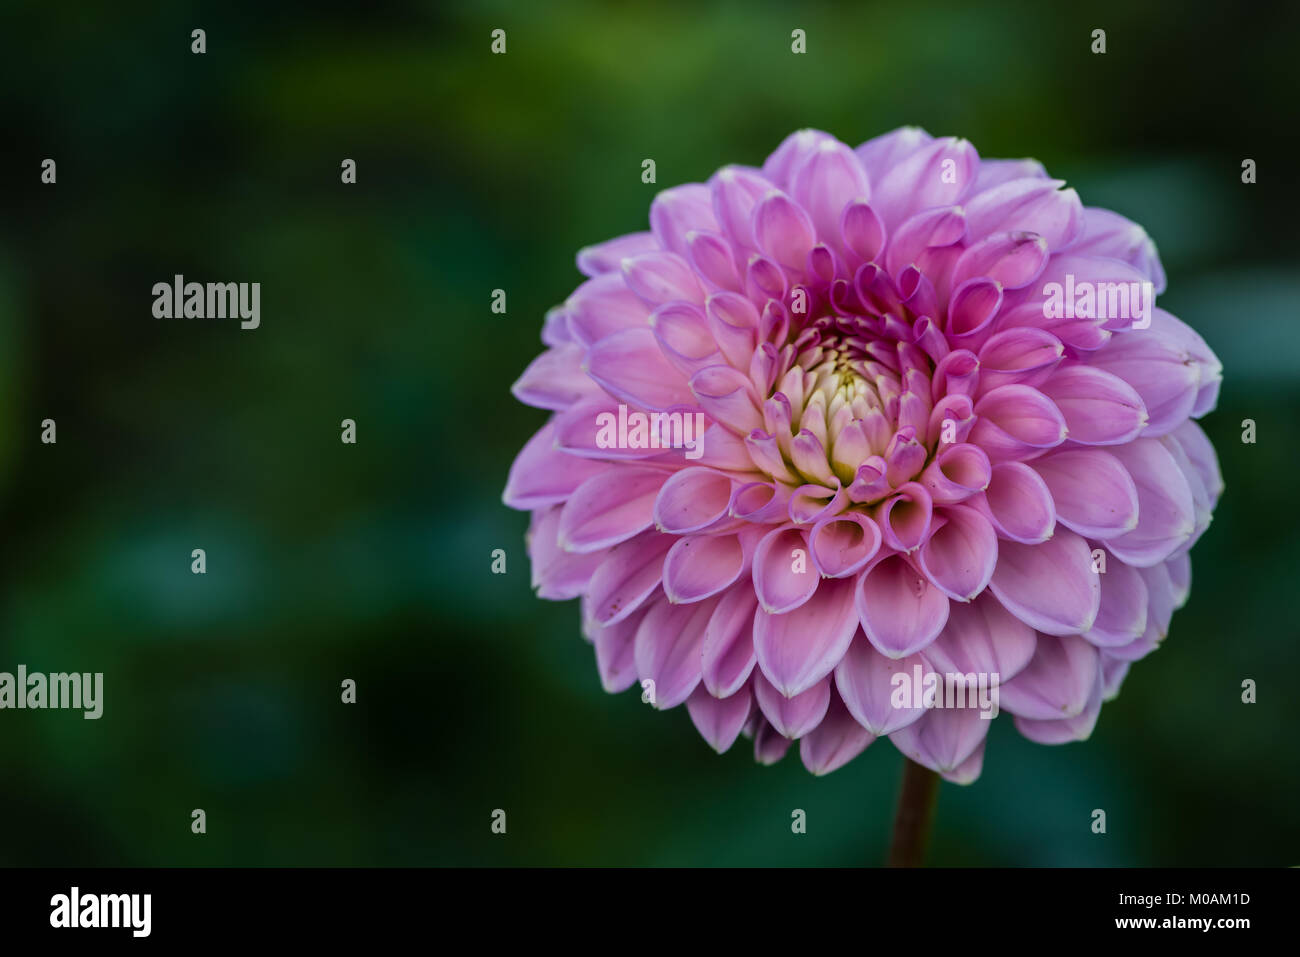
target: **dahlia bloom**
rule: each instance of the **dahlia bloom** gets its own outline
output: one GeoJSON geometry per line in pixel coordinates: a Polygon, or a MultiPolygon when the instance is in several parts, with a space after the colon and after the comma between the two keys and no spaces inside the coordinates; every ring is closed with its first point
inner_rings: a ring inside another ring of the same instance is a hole
{"type": "Polygon", "coordinates": [[[1154,245],[1141,227],[1106,209],[1088,208],[1035,160],[981,160],[970,143],[905,127],[852,148],[817,130],[795,132],[759,168],[725,166],[708,181],[664,190],[650,205],[650,229],[581,250],[576,265],[589,278],[544,321],[544,350],[512,388],[518,400],[553,413],[513,463],[503,501],[532,514],[528,540],[534,586],[544,599],[581,598],[583,628],[610,693],[641,683],[661,710],[685,704],[700,734],[721,753],[746,733],[760,762],[776,762],[797,738],[804,765],[818,775],[838,768],[883,735],[908,757],[961,784],[979,777],[990,722],[973,708],[895,706],[895,674],[989,674],[1021,734],[1044,745],[1086,739],[1132,663],[1159,646],[1190,590],[1189,550],[1206,528],[1223,486],[1214,450],[1195,420],[1216,405],[1222,366],[1197,332],[1150,302],[1166,283],[1154,245]],[[1118,314],[1117,283],[1140,314],[1118,314]]]}

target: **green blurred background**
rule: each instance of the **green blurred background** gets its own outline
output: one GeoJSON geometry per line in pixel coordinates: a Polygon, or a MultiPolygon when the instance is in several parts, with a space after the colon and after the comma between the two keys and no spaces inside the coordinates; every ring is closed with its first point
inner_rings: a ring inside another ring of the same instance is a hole
{"type": "Polygon", "coordinates": [[[580,282],[572,258],[581,246],[644,227],[654,192],[733,162],[756,164],[792,129],[818,126],[852,144],[906,123],[970,138],[983,156],[1035,156],[1082,194],[1146,225],[1170,275],[1162,304],[1201,331],[1226,365],[1221,407],[1202,423],[1219,449],[1228,491],[1194,556],[1194,590],[1163,648],[1135,667],[1089,743],[1049,749],[997,722],[978,783],[941,788],[931,862],[956,865],[1300,864],[1296,489],[1300,419],[1295,112],[1297,9],[1102,2],[1077,15],[1048,4],[899,3],[880,5],[518,3],[462,5],[6,3],[0,18],[0,198],[0,670],[104,671],[105,716],[95,723],[74,712],[0,711],[0,864],[875,864],[884,858],[902,758],[886,741],[824,780],[807,775],[794,752],[773,769],[756,766],[745,743],[715,757],[681,710],[656,714],[633,693],[604,695],[573,604],[534,598],[522,538],[528,519],[499,503],[511,458],[546,417],[515,402],[507,389],[537,350],[542,315],[580,282]],[[151,284],[177,273],[199,281],[261,281],[262,327],[151,318],[151,284]],[[58,160],[57,186],[38,184],[42,158],[58,160]],[[58,420],[58,445],[38,442],[44,417],[58,420]],[[507,30],[508,54],[490,55],[490,30],[507,30]],[[342,418],[357,420],[358,445],[339,443],[342,418]],[[494,548],[508,550],[508,575],[489,573],[494,548]],[[207,549],[207,576],[189,573],[194,547],[207,549]],[[1091,834],[1091,809],[1107,809],[1109,833],[1091,834]],[[357,185],[339,183],[342,158],[357,160],[357,185]],[[791,834],[791,809],[808,811],[808,834],[791,834]],[[208,834],[190,833],[190,809],[206,810],[208,834]],[[1258,704],[1240,703],[1243,678],[1259,682],[1258,704]],[[507,809],[508,834],[490,833],[492,809],[507,809]],[[1242,159],[1258,161],[1258,184],[1240,183],[1242,159]],[[340,703],[342,679],[358,681],[358,704],[340,703]],[[508,290],[507,316],[488,310],[496,287],[508,290]],[[189,53],[193,28],[207,30],[207,54],[189,53]],[[657,160],[658,184],[640,183],[643,158],[657,160]],[[793,28],[807,31],[807,55],[789,52],[793,28]],[[1094,27],[1107,30],[1107,54],[1089,52],[1094,27]],[[1258,444],[1240,442],[1245,417],[1258,421],[1258,444]]]}

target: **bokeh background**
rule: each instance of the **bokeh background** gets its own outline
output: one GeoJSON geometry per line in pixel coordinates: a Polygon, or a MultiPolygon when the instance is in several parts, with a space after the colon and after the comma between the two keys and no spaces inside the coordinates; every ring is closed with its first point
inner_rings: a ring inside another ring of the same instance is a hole
{"type": "Polygon", "coordinates": [[[824,780],[807,775],[794,753],[773,769],[756,766],[744,741],[720,758],[697,736],[683,708],[666,714],[601,691],[575,603],[542,603],[530,592],[523,516],[500,505],[508,464],[545,415],[515,403],[507,389],[538,349],[542,315],[580,282],[572,257],[581,246],[644,227],[654,192],[733,162],[756,164],[790,131],[813,125],[854,144],[905,123],[971,139],[983,156],[1035,156],[1082,194],[1146,225],[1170,275],[1162,304],[1201,332],[1226,365],[1220,408],[1202,423],[1218,448],[1228,490],[1194,557],[1194,590],[1163,648],[1135,667],[1088,743],[1052,748],[1029,744],[1000,719],[976,785],[942,787],[930,861],[950,865],[1300,864],[1296,451],[1300,436],[1296,8],[1099,1],[1076,13],[1051,4],[924,2],[800,6],[749,3],[543,4],[518,3],[4,4],[0,32],[0,670],[104,671],[105,716],[95,723],[74,712],[0,711],[0,864],[874,865],[885,855],[902,757],[885,741],[824,780]],[[199,281],[261,281],[262,327],[151,318],[151,285],[177,273],[199,281]],[[38,184],[42,158],[58,160],[57,186],[38,184]],[[490,30],[507,29],[508,54],[490,55],[490,30]],[[342,418],[357,420],[358,445],[339,443],[342,418]],[[508,315],[489,312],[492,289],[508,290],[508,315]],[[357,185],[339,183],[342,158],[357,160],[357,185]],[[508,550],[508,574],[489,573],[494,548],[508,550]],[[791,809],[808,811],[808,834],[791,834],[791,809]],[[57,446],[38,441],[45,417],[57,419],[57,446]],[[207,55],[189,53],[193,28],[207,30],[207,55]],[[494,808],[507,809],[508,835],[489,832],[494,808]],[[643,158],[657,160],[658,185],[640,183],[643,158]],[[1108,811],[1108,834],[1090,832],[1092,808],[1108,811]],[[207,549],[207,575],[189,572],[194,547],[207,549]],[[342,679],[358,681],[358,704],[340,703],[342,679]],[[1258,184],[1241,184],[1242,159],[1258,161],[1258,184]],[[1258,704],[1241,704],[1242,679],[1258,681],[1258,704]],[[191,834],[191,809],[206,810],[208,834],[191,834]],[[1107,54],[1090,53],[1092,29],[1107,30],[1107,54]],[[793,28],[807,31],[807,54],[789,52],[793,28]],[[1258,443],[1241,443],[1242,419],[1258,422],[1258,443]]]}

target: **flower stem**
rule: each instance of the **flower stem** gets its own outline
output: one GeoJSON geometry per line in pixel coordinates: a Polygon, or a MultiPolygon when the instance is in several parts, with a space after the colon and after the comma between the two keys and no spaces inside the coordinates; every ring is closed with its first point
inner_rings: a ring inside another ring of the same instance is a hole
{"type": "Polygon", "coordinates": [[[890,867],[917,867],[922,866],[932,820],[939,779],[937,774],[905,757],[903,773],[888,863],[890,867]]]}

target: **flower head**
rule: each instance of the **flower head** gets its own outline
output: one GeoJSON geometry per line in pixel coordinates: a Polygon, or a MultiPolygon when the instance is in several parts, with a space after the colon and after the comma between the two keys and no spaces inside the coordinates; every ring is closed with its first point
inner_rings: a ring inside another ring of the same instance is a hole
{"type": "Polygon", "coordinates": [[[1166,282],[1153,243],[1139,226],[1108,210],[1089,208],[1033,160],[981,160],[970,143],[905,127],[853,148],[811,129],[791,134],[760,168],[726,166],[707,182],[666,189],[650,205],[650,229],[580,251],[577,266],[589,279],[546,318],[545,349],[513,387],[518,399],[554,413],[514,461],[504,501],[533,515],[528,539],[535,587],[544,599],[578,598],[605,688],[618,692],[640,681],[660,709],[685,704],[699,732],[720,752],[746,732],[761,762],[777,761],[797,738],[803,763],[815,774],[837,769],[884,734],[907,756],[963,784],[980,775],[990,709],[952,704],[953,675],[977,679],[1028,738],[1047,744],[1085,739],[1130,666],[1161,643],[1191,584],[1188,551],[1207,526],[1223,486],[1213,449],[1195,421],[1215,406],[1222,367],[1200,336],[1152,302],[1166,282]]]}

